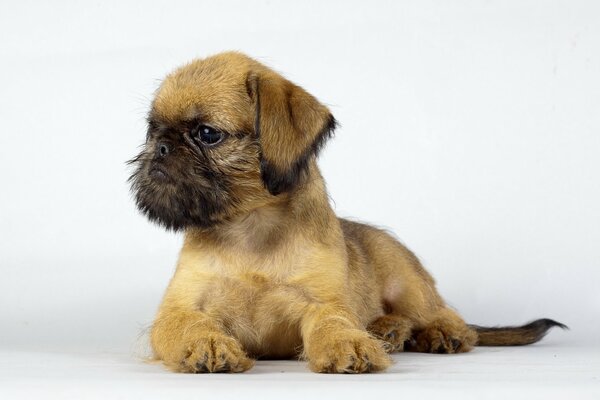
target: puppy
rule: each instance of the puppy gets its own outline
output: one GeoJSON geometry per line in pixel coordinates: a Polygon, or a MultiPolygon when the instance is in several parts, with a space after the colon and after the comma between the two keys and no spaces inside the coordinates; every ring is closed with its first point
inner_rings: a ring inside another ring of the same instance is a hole
{"type": "Polygon", "coordinates": [[[383,230],[336,217],[328,201],[325,185],[315,160],[320,148],[332,135],[337,123],[329,110],[306,91],[256,61],[240,53],[230,52],[191,62],[167,76],[156,93],[149,113],[147,140],[142,152],[130,162],[136,166],[130,181],[138,208],[151,220],[171,230],[184,231],[185,238],[176,269],[151,330],[151,343],[155,356],[176,372],[242,372],[252,367],[255,358],[305,358],[312,372],[357,373],[383,370],[390,365],[389,351],[452,353],[467,352],[477,345],[521,345],[537,342],[552,326],[565,326],[545,318],[521,327],[487,328],[467,325],[439,296],[433,280],[412,252],[383,230]]]}

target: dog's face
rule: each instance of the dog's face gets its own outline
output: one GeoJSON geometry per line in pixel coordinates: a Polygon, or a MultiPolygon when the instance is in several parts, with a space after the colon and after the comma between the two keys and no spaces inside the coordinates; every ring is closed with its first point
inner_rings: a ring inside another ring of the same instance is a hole
{"type": "Polygon", "coordinates": [[[136,168],[130,179],[137,205],[150,219],[170,229],[178,230],[190,227],[211,227],[274,201],[283,193],[290,193],[305,181],[308,163],[335,129],[335,121],[326,107],[305,91],[257,62],[239,53],[225,53],[202,60],[197,60],[177,70],[166,78],[156,93],[148,119],[147,139],[143,149],[131,162],[136,168]]]}

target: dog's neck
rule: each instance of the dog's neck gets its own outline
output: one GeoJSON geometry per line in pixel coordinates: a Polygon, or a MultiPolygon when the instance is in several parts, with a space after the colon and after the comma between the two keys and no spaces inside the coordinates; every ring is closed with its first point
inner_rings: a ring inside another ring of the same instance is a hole
{"type": "Polygon", "coordinates": [[[331,225],[336,217],[329,203],[324,181],[315,163],[311,163],[306,180],[291,193],[283,193],[275,197],[268,204],[257,207],[245,214],[219,224],[211,229],[189,229],[186,233],[186,242],[219,244],[225,247],[237,247],[249,252],[262,252],[273,248],[285,242],[294,228],[295,235],[299,233],[308,238],[323,238],[322,232],[327,232],[326,227],[331,225]]]}

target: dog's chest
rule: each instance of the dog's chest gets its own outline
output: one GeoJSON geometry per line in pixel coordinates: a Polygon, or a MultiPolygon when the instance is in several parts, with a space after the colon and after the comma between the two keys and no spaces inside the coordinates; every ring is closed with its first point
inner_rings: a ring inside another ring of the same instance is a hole
{"type": "Polygon", "coordinates": [[[301,343],[299,329],[299,317],[310,303],[311,298],[305,287],[301,285],[303,272],[302,257],[298,256],[294,263],[283,264],[283,260],[276,256],[268,258],[252,257],[224,257],[217,254],[189,251],[181,256],[179,267],[173,284],[182,285],[178,293],[188,293],[188,300],[196,308],[222,320],[228,330],[240,340],[248,351],[256,355],[265,355],[273,357],[289,357],[296,352],[301,343]]]}

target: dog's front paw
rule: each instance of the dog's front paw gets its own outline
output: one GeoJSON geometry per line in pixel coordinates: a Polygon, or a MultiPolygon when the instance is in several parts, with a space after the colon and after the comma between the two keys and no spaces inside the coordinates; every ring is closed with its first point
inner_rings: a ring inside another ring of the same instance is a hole
{"type": "Polygon", "coordinates": [[[221,334],[211,334],[197,340],[188,346],[183,359],[177,364],[166,364],[177,372],[200,373],[225,372],[242,372],[251,368],[255,362],[252,359],[248,358],[241,346],[235,339],[221,334]]]}
{"type": "Polygon", "coordinates": [[[325,339],[313,339],[314,341],[307,352],[309,367],[313,372],[328,373],[355,373],[374,372],[382,370],[386,368],[392,363],[384,348],[384,343],[369,336],[366,332],[356,329],[351,330],[349,329],[339,333],[333,337],[325,339]]]}

